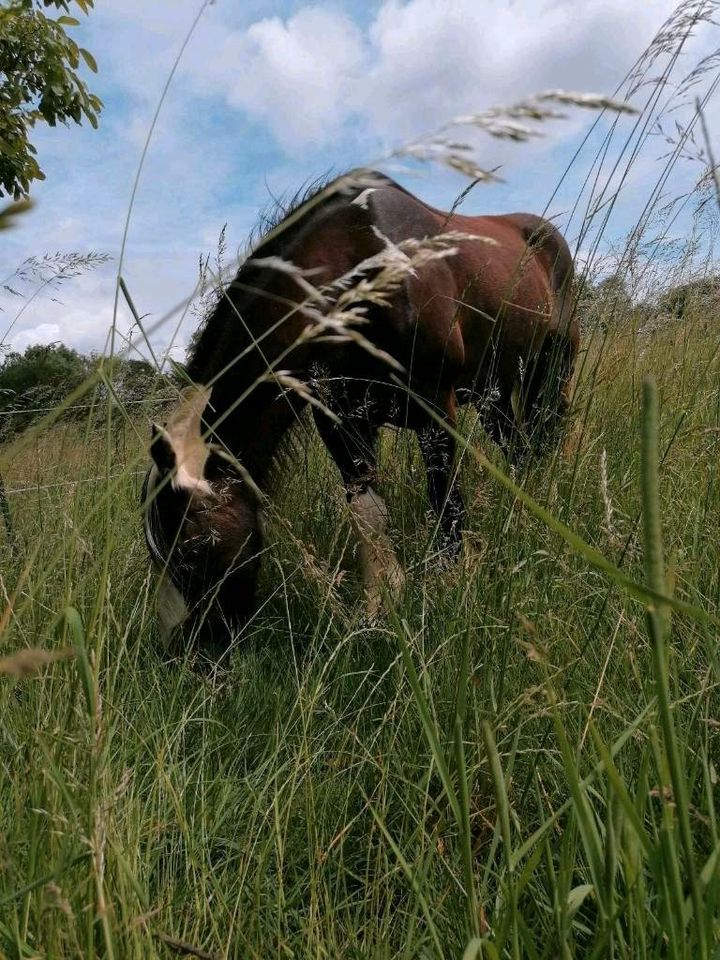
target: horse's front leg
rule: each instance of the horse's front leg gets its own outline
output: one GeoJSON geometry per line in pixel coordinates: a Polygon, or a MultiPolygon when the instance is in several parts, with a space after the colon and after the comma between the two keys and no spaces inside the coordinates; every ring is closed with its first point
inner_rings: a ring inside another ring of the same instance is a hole
{"type": "Polygon", "coordinates": [[[393,598],[398,598],[404,586],[404,574],[387,532],[388,512],[384,501],[377,491],[376,447],[378,426],[364,416],[344,416],[338,410],[339,422],[332,420],[321,411],[314,411],[315,421],[322,439],[340,471],[345,487],[356,544],[356,554],[364,587],[367,613],[370,618],[376,617],[382,606],[384,587],[393,598]]]}
{"type": "Polygon", "coordinates": [[[433,405],[437,415],[442,419],[442,423],[426,412],[420,415],[417,427],[420,449],[426,468],[429,500],[437,516],[442,548],[449,559],[455,559],[459,555],[462,541],[462,529],[465,513],[464,505],[457,481],[456,452],[456,439],[445,427],[455,428],[457,423],[457,403],[454,391],[451,389],[436,399],[433,405]]]}

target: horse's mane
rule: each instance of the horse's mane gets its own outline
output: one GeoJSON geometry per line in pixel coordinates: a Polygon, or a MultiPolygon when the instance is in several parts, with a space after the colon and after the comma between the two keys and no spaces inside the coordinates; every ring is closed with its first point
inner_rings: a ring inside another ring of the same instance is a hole
{"type": "MultiPolygon", "coordinates": [[[[345,181],[343,191],[350,195],[359,193],[372,184],[390,185],[410,195],[406,189],[384,174],[366,169],[360,169],[340,174],[330,170],[311,180],[307,180],[294,192],[273,196],[268,204],[261,209],[248,237],[244,253],[233,281],[217,288],[217,296],[212,299],[192,338],[186,361],[187,372],[191,379],[202,382],[207,366],[220,340],[225,323],[235,309],[230,302],[227,292],[232,283],[237,280],[248,260],[262,251],[264,246],[275,241],[282,242],[282,232],[275,232],[291,217],[308,204],[310,212],[318,211],[319,204],[310,205],[318,196],[336,183],[345,181]]],[[[319,202],[321,206],[336,199],[337,192],[331,192],[319,202]]]]}
{"type": "Polygon", "coordinates": [[[270,198],[269,202],[259,211],[256,221],[250,230],[246,244],[246,250],[257,250],[270,233],[278,227],[292,214],[315,198],[319,194],[342,176],[331,168],[317,177],[307,179],[293,192],[285,192],[278,196],[273,195],[268,187],[270,198]]]}
{"type": "MultiPolygon", "coordinates": [[[[326,189],[341,181],[345,181],[343,192],[357,194],[369,186],[389,185],[408,195],[413,196],[407,189],[385,174],[368,168],[359,168],[338,173],[331,168],[318,177],[305,180],[295,192],[286,192],[277,197],[271,194],[270,202],[260,211],[248,237],[246,250],[256,253],[270,234],[294,213],[313,200],[326,189]]],[[[424,202],[414,197],[420,204],[424,202]]]]}
{"type": "MultiPolygon", "coordinates": [[[[306,181],[296,190],[271,197],[270,201],[260,211],[256,221],[250,231],[234,280],[238,277],[248,258],[260,251],[266,239],[292,215],[315,198],[344,175],[329,170],[317,177],[306,181]]],[[[227,295],[228,288],[232,285],[231,281],[217,287],[216,294],[210,301],[191,339],[186,360],[186,370],[191,379],[201,382],[205,369],[215,350],[227,318],[234,311],[227,295]]]]}

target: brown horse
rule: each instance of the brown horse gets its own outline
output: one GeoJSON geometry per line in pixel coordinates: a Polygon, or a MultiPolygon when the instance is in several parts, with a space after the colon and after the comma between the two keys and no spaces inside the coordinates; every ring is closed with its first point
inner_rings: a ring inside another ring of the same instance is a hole
{"type": "Polygon", "coordinates": [[[367,172],[341,178],[306,195],[265,231],[210,315],[189,357],[187,373],[191,382],[165,428],[154,426],[151,450],[154,463],[145,481],[145,533],[152,557],[162,572],[161,617],[166,633],[183,623],[183,631],[213,644],[225,644],[253,611],[263,540],[261,526],[262,491],[282,439],[309,401],[317,428],[341,474],[347,494],[370,612],[378,610],[383,582],[397,590],[403,578],[386,531],[386,510],[376,488],[376,442],[379,427],[389,424],[417,431],[426,468],[430,502],[438,515],[443,545],[451,556],[459,550],[464,508],[455,480],[455,439],[444,425],[456,426],[458,403],[475,402],[489,436],[512,458],[543,449],[557,436],[565,411],[580,334],[568,302],[573,260],[563,238],[552,224],[533,215],[467,216],[435,210],[383,175],[367,172]]]}

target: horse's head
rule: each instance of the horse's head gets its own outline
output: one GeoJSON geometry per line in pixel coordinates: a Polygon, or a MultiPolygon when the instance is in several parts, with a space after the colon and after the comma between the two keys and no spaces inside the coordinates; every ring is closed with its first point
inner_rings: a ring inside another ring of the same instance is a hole
{"type": "Polygon", "coordinates": [[[153,424],[151,447],[153,463],[146,476],[143,491],[144,528],[150,554],[161,575],[158,598],[161,626],[166,639],[194,640],[203,647],[222,649],[230,642],[233,630],[241,626],[253,609],[262,540],[258,498],[252,486],[217,448],[213,448],[203,436],[202,417],[210,396],[210,389],[193,386],[182,391],[179,404],[164,427],[153,424]]]}

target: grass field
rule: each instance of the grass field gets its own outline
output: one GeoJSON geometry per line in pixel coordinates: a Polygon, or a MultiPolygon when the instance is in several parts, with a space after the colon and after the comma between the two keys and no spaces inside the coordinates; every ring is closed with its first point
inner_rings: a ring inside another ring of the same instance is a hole
{"type": "Polygon", "coordinates": [[[636,329],[629,318],[587,336],[565,453],[515,478],[522,490],[639,586],[630,588],[599,567],[597,557],[549,526],[489,472],[503,462],[467,413],[462,480],[470,515],[461,563],[446,569],[432,558],[424,479],[412,437],[388,433],[383,442],[382,475],[397,544],[409,571],[407,593],[397,608],[372,626],[363,622],[357,583],[341,570],[342,547],[350,532],[335,471],[312,433],[301,437],[301,452],[276,485],[262,589],[266,602],[223,670],[214,676],[188,662],[167,662],[159,645],[137,506],[148,424],[136,415],[108,431],[74,422],[20,438],[6,458],[5,479],[18,542],[13,556],[3,539],[0,656],[28,647],[66,657],[45,664],[38,653],[2,660],[0,690],[0,953],[9,957],[165,957],[173,947],[220,957],[711,957],[720,942],[717,798],[719,552],[720,328],[710,306],[698,304],[684,318],[636,329]],[[642,596],[642,584],[703,612],[680,612],[642,596]],[[652,390],[642,402],[645,374],[656,381],[660,421],[655,435],[652,390]],[[655,516],[663,527],[665,573],[660,567],[655,516]],[[490,468],[472,455],[484,450],[490,468]]]}

